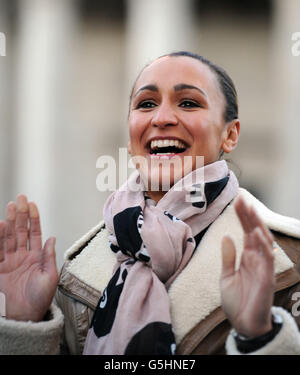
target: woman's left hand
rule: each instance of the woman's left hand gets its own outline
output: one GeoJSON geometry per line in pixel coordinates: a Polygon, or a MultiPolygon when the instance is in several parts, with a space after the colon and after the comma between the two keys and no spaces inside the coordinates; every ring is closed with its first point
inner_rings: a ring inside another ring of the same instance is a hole
{"type": "Polygon", "coordinates": [[[222,243],[222,262],[223,264],[220,282],[222,307],[228,319],[235,330],[240,334],[249,337],[256,337],[264,334],[272,329],[271,314],[271,308],[273,300],[275,282],[274,271],[273,238],[271,233],[258,216],[253,208],[246,205],[242,198],[238,198],[235,204],[235,209],[244,230],[244,250],[242,254],[239,270],[235,270],[236,249],[232,240],[229,236],[225,236],[222,243]]]}

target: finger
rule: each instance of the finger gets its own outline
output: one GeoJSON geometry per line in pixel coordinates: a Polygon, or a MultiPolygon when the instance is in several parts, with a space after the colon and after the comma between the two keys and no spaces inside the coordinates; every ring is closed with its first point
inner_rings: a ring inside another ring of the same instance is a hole
{"type": "Polygon", "coordinates": [[[238,197],[238,198],[234,206],[242,226],[245,232],[245,233],[249,233],[254,229],[250,220],[249,219],[249,209],[250,209],[242,197],[238,197]]]}
{"type": "Polygon", "coordinates": [[[17,246],[17,250],[27,250],[28,238],[28,226],[29,210],[26,196],[21,194],[17,196],[17,202],[16,223],[16,230],[17,246]]]}
{"type": "Polygon", "coordinates": [[[40,251],[42,248],[42,236],[38,208],[34,202],[30,202],[29,205],[29,225],[30,223],[29,232],[29,245],[30,250],[35,251],[40,251]]]}
{"type": "Polygon", "coordinates": [[[224,236],[223,240],[222,241],[222,271],[221,278],[226,278],[234,275],[235,271],[236,250],[235,247],[233,240],[228,236],[224,236]]]}
{"type": "Polygon", "coordinates": [[[246,250],[253,250],[255,248],[256,244],[255,238],[254,235],[254,231],[251,232],[245,235],[244,246],[245,251],[246,250]]]}
{"type": "Polygon", "coordinates": [[[235,208],[243,228],[246,234],[248,234],[252,231],[257,227],[260,227],[270,243],[273,243],[273,237],[270,231],[269,230],[260,218],[256,211],[253,207],[247,205],[243,199],[243,198],[239,197],[235,205],[235,208]]]}
{"type": "Polygon", "coordinates": [[[46,242],[43,249],[44,253],[43,260],[43,268],[46,272],[53,273],[57,273],[56,261],[55,246],[56,241],[55,237],[50,237],[46,242]]]}
{"type": "Polygon", "coordinates": [[[0,221],[0,262],[4,260],[4,243],[5,233],[6,223],[4,221],[0,221]]]}
{"type": "Polygon", "coordinates": [[[257,227],[253,233],[253,235],[255,243],[255,249],[261,252],[261,256],[262,255],[268,260],[270,265],[272,265],[274,260],[273,249],[269,242],[265,236],[261,228],[257,227]]]}
{"type": "Polygon", "coordinates": [[[14,202],[10,202],[7,206],[6,215],[6,226],[4,244],[4,249],[6,253],[16,252],[16,233],[15,229],[16,221],[16,206],[14,202]]]}
{"type": "Polygon", "coordinates": [[[258,227],[260,228],[263,234],[266,238],[270,245],[273,245],[274,238],[271,232],[270,231],[261,219],[253,207],[251,207],[250,210],[250,215],[253,226],[258,227]]]}

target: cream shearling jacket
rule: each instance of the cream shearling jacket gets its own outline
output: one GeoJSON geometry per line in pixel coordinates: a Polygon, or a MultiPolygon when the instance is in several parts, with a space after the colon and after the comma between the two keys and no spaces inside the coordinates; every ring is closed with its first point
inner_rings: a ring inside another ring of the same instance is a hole
{"type": "MultiPolygon", "coordinates": [[[[93,314],[101,294],[111,277],[116,255],[109,249],[108,234],[102,221],[65,252],[65,262],[62,268],[55,299],[44,321],[36,323],[32,322],[18,322],[0,318],[0,354],[82,354],[86,336],[93,314]]],[[[230,234],[234,241],[237,249],[237,258],[236,267],[238,267],[243,249],[243,230],[231,203],[208,229],[188,265],[174,281],[169,290],[169,295],[172,323],[177,345],[176,354],[240,354],[231,333],[231,328],[222,310],[219,283],[221,268],[221,240],[225,234],[230,234]]],[[[273,311],[278,313],[283,318],[283,326],[274,339],[262,348],[250,354],[300,354],[300,334],[298,330],[300,323],[300,280],[298,264],[300,260],[300,221],[277,214],[271,211],[248,192],[240,188],[239,192],[249,204],[253,205],[262,219],[273,233],[276,241],[274,245],[274,259],[276,282],[273,311]]]]}

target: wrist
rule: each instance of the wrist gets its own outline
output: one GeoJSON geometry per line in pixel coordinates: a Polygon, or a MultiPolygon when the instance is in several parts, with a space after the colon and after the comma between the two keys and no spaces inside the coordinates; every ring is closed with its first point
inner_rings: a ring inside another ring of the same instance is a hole
{"type": "Polygon", "coordinates": [[[239,351],[245,354],[258,350],[272,340],[277,334],[280,331],[283,321],[281,316],[277,314],[272,314],[272,322],[271,329],[265,333],[259,336],[251,337],[244,336],[237,333],[233,328],[232,334],[235,340],[237,347],[239,351]]]}
{"type": "Polygon", "coordinates": [[[237,329],[236,331],[238,335],[245,338],[246,339],[252,339],[266,334],[272,330],[273,326],[273,316],[270,312],[270,316],[268,322],[262,326],[256,326],[253,330],[253,326],[251,329],[245,330],[239,330],[237,329]]]}

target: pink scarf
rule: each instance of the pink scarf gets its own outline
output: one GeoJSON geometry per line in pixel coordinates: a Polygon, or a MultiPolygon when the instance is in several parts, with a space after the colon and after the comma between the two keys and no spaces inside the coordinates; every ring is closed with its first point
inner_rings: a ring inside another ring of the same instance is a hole
{"type": "MultiPolygon", "coordinates": [[[[196,171],[192,172],[174,185],[157,204],[141,191],[133,191],[121,188],[109,197],[104,207],[104,219],[109,235],[111,249],[116,253],[117,259],[112,278],[104,291],[94,314],[85,345],[84,354],[120,355],[125,354],[175,354],[176,345],[171,323],[169,301],[167,291],[173,281],[189,262],[197,245],[197,239],[220,214],[236,195],[238,190],[238,182],[233,172],[229,170],[225,161],[218,161],[203,167],[204,181],[195,181],[196,171]],[[180,191],[176,190],[181,182],[184,188],[180,191]]],[[[127,184],[140,177],[137,173],[129,177],[127,184]]]]}

